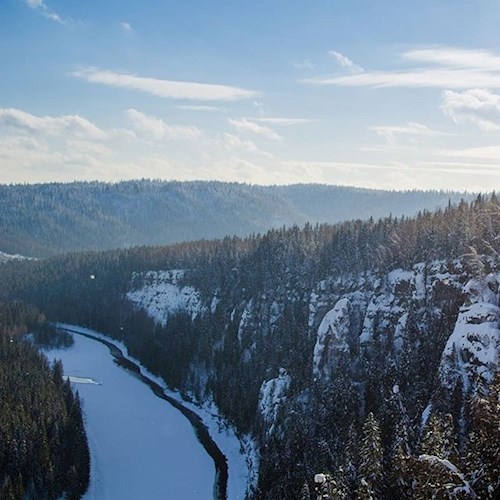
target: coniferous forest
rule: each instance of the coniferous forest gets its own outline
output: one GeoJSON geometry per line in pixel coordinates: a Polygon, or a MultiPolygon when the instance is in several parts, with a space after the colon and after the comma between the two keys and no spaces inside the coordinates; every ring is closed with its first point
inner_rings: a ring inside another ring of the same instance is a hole
{"type": "MultiPolygon", "coordinates": [[[[309,499],[315,496],[313,478],[316,473],[325,473],[323,488],[334,499],[360,499],[497,498],[500,491],[498,358],[500,326],[500,202],[495,194],[453,204],[435,212],[423,211],[414,216],[274,229],[262,235],[152,247],[66,254],[44,260],[10,262],[0,267],[4,298],[26,301],[45,311],[49,319],[91,327],[125,342],[132,356],[191,400],[214,401],[226,419],[242,433],[252,436],[259,448],[258,479],[248,496],[261,499],[309,499]],[[175,305],[160,302],[164,288],[181,296],[175,305]]],[[[9,475],[12,485],[35,488],[9,475]]],[[[72,406],[79,400],[62,388],[72,406]]],[[[14,349],[32,349],[15,341],[14,349]]]]}
{"type": "Polygon", "coordinates": [[[245,236],[252,233],[264,232],[271,228],[316,221],[333,223],[352,218],[382,217],[391,214],[399,216],[416,214],[418,210],[444,208],[449,199],[458,202],[462,197],[471,198],[469,194],[438,191],[383,191],[336,186],[320,185],[263,186],[218,182],[174,182],[139,180],[116,183],[84,182],[0,186],[0,248],[3,252],[23,255],[29,257],[45,257],[70,251],[101,250],[138,245],[161,245],[195,240],[219,238],[229,235],[245,236]]]}
{"type": "Polygon", "coordinates": [[[78,499],[86,492],[89,480],[90,459],[79,396],[71,389],[69,381],[63,381],[63,367],[59,361],[50,366],[45,356],[33,344],[22,339],[22,334],[40,328],[44,318],[36,309],[19,303],[0,303],[0,498],[7,500],[30,499],[55,499],[59,498],[78,499]]]}

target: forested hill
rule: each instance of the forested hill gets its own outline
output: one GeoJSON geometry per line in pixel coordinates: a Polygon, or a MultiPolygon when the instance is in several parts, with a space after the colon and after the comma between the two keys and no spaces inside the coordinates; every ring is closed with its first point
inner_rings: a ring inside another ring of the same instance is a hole
{"type": "Polygon", "coordinates": [[[287,225],[321,222],[333,223],[345,220],[377,218],[391,214],[395,216],[416,214],[421,209],[432,210],[460,200],[464,194],[436,191],[417,191],[397,192],[322,185],[260,186],[233,183],[211,182],[169,182],[142,180],[112,184],[99,182],[77,182],[68,184],[0,185],[0,252],[35,257],[45,257],[69,251],[98,250],[143,245],[160,245],[192,240],[220,238],[229,235],[243,236],[287,225]]]}
{"type": "Polygon", "coordinates": [[[0,266],[1,293],[38,305],[52,319],[92,327],[124,342],[132,356],[191,400],[215,403],[222,415],[242,433],[248,433],[257,444],[260,460],[251,462],[259,477],[248,491],[248,498],[264,500],[310,500],[314,474],[320,471],[334,475],[332,499],[500,499],[499,429],[500,279],[500,201],[495,195],[411,218],[395,218],[276,229],[259,236],[187,243],[170,246],[69,254],[41,260],[12,261],[0,266]]]}

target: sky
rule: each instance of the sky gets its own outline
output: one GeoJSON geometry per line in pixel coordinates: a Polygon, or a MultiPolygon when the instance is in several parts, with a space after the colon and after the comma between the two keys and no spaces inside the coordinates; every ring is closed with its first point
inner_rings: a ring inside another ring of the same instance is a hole
{"type": "Polygon", "coordinates": [[[421,0],[417,3],[394,0],[96,0],[0,0],[0,183],[69,182],[75,180],[117,181],[137,178],[234,181],[258,184],[323,183],[385,189],[432,189],[488,191],[500,189],[500,0],[421,0]]]}

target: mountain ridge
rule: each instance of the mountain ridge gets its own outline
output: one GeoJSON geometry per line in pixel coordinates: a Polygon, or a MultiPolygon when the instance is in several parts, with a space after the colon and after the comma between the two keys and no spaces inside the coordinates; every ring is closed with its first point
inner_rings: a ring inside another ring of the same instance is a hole
{"type": "Polygon", "coordinates": [[[265,186],[213,181],[159,181],[143,179],[116,183],[92,182],[0,185],[0,251],[10,254],[19,254],[31,257],[45,257],[71,251],[103,250],[141,245],[162,245],[202,239],[222,238],[228,235],[245,236],[284,226],[309,223],[336,223],[344,220],[377,218],[391,214],[396,217],[415,215],[418,211],[445,208],[449,202],[473,199],[472,194],[440,191],[383,191],[322,184],[301,184],[265,186]]]}

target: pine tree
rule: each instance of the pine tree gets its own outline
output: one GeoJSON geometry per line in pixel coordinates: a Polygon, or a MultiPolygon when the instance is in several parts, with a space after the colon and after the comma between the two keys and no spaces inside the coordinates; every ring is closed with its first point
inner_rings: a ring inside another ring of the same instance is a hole
{"type": "Polygon", "coordinates": [[[363,491],[369,491],[374,494],[382,489],[383,479],[383,453],[382,449],[379,425],[373,414],[369,413],[363,425],[362,436],[360,450],[360,462],[359,469],[360,485],[363,481],[368,484],[369,488],[363,487],[363,491]]]}
{"type": "Polygon", "coordinates": [[[308,483],[307,484],[307,480],[303,485],[300,494],[300,500],[311,500],[311,495],[308,483]]]}
{"type": "Polygon", "coordinates": [[[471,407],[470,430],[467,441],[466,468],[468,472],[468,476],[474,489],[481,498],[488,499],[499,498],[500,492],[500,374],[498,374],[490,387],[489,395],[485,397],[479,394],[472,400],[471,407]]]}
{"type": "Polygon", "coordinates": [[[410,453],[406,428],[404,424],[396,425],[396,433],[392,448],[389,465],[389,488],[393,498],[408,498],[411,484],[410,471],[410,453]]]}

